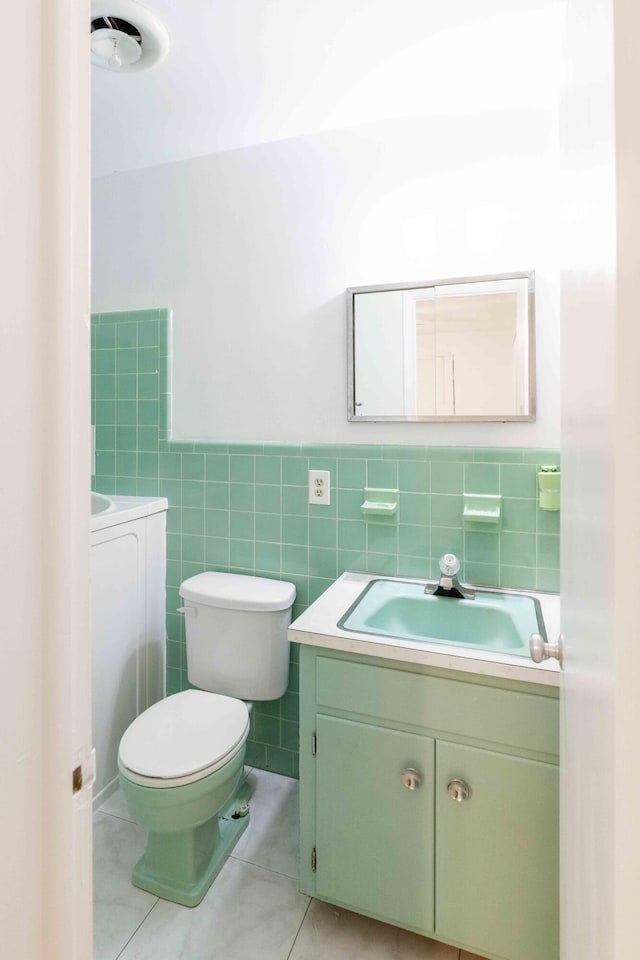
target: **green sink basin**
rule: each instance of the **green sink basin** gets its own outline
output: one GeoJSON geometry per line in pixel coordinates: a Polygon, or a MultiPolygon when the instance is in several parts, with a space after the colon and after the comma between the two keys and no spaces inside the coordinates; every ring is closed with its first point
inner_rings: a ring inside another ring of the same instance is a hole
{"type": "Polygon", "coordinates": [[[545,636],[543,621],[539,603],[533,596],[496,590],[477,590],[473,601],[424,594],[424,585],[404,581],[379,579],[371,581],[337,625],[344,630],[380,636],[433,643],[444,643],[496,652],[506,652],[518,656],[529,657],[529,640],[531,633],[537,632],[545,636]]]}

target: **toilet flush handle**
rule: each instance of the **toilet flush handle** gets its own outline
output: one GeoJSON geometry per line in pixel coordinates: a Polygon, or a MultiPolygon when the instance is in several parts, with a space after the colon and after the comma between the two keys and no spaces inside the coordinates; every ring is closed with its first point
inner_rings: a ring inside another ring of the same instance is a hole
{"type": "Polygon", "coordinates": [[[182,613],[186,616],[195,617],[197,616],[197,607],[183,607],[185,606],[177,608],[177,612],[182,613]]]}

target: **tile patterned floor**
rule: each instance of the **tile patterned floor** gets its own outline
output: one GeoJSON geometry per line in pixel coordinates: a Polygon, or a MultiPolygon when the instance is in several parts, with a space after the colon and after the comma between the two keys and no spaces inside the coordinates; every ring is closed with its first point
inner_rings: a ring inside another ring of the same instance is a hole
{"type": "Polygon", "coordinates": [[[251,805],[251,824],[199,907],[191,909],[165,902],[130,885],[131,869],[144,850],[145,832],[131,820],[121,795],[117,792],[96,812],[94,831],[95,895],[94,919],[95,935],[94,960],[292,960],[352,960],[366,956],[368,960],[482,960],[474,955],[306,897],[297,891],[297,862],[298,782],[258,769],[248,773],[254,789],[251,805]]]}

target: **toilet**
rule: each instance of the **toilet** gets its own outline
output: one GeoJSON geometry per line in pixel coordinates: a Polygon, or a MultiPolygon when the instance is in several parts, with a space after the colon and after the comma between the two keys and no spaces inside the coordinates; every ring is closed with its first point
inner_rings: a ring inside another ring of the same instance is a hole
{"type": "Polygon", "coordinates": [[[290,648],[287,635],[295,593],[294,584],[262,578],[206,571],[184,581],[180,588],[186,632],[188,679],[195,688],[162,699],[138,716],[126,730],[119,745],[118,764],[121,788],[132,817],[150,832],[145,853],[133,871],[132,884],[160,897],[190,907],[200,902],[248,824],[248,788],[242,777],[251,701],[279,699],[287,690],[290,648]]]}

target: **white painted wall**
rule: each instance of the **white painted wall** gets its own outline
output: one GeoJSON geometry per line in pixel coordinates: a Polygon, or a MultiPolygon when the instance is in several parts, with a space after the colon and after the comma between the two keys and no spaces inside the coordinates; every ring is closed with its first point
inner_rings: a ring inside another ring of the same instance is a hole
{"type": "Polygon", "coordinates": [[[382,120],[406,117],[459,115],[544,106],[557,91],[556,57],[563,0],[458,0],[454,3],[426,3],[422,0],[324,0],[320,3],[291,0],[236,0],[212,4],[211,0],[153,0],[147,3],[164,23],[172,41],[168,57],[157,70],[122,75],[99,68],[92,69],[92,127],[94,176],[137,168],[382,120]]]}
{"type": "Polygon", "coordinates": [[[521,107],[490,112],[413,118],[304,137],[101,178],[94,181],[93,234],[93,309],[99,311],[170,305],[174,318],[174,437],[179,438],[337,442],[482,443],[501,445],[559,445],[558,343],[558,214],[557,103],[545,107],[521,107]],[[353,424],[346,420],[346,286],[535,269],[538,375],[538,421],[533,424],[353,424]]]}

